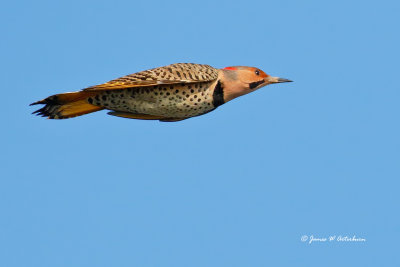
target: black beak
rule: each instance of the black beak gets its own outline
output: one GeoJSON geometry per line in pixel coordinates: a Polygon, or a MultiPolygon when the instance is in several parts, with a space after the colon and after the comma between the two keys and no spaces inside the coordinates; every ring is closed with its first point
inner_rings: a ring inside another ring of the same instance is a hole
{"type": "Polygon", "coordinates": [[[293,81],[288,79],[282,78],[278,78],[277,81],[278,83],[289,82],[293,82],[293,81]]]}

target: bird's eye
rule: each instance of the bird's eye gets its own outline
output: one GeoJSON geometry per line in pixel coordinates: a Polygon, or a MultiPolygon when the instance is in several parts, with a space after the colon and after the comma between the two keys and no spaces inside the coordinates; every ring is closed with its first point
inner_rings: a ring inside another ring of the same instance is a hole
{"type": "Polygon", "coordinates": [[[260,75],[260,71],[259,70],[255,70],[255,73],[258,77],[260,75]]]}

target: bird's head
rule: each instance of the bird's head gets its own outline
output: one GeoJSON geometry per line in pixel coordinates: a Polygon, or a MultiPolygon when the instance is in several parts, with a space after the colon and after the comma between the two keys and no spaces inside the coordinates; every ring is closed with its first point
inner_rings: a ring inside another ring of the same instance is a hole
{"type": "Polygon", "coordinates": [[[293,81],[286,79],[277,77],[273,77],[267,74],[263,71],[259,69],[254,67],[238,66],[233,66],[231,67],[227,67],[222,69],[221,76],[221,80],[223,84],[224,92],[224,98],[226,102],[231,100],[237,97],[247,94],[267,85],[276,83],[291,82],[293,81]]]}

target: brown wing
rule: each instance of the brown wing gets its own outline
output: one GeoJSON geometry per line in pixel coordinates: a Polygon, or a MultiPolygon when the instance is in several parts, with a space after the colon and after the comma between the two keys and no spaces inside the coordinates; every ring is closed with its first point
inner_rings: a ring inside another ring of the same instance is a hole
{"type": "Polygon", "coordinates": [[[218,70],[208,65],[189,63],[177,63],[136,73],[113,80],[106,83],[86,88],[85,90],[95,91],[100,90],[109,90],[130,88],[160,85],[165,84],[187,83],[206,82],[216,80],[218,75],[218,70]]]}

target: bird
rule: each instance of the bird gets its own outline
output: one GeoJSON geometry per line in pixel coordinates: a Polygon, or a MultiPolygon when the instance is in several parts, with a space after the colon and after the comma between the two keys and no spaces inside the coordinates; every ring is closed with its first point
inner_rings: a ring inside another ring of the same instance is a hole
{"type": "Polygon", "coordinates": [[[43,107],[32,113],[50,119],[67,119],[106,109],[109,115],[125,118],[147,120],[158,120],[164,122],[175,122],[203,115],[236,98],[245,95],[270,84],[292,82],[288,79],[270,76],[260,69],[255,67],[239,66],[232,66],[219,69],[204,64],[186,63],[176,63],[135,73],[118,78],[105,83],[85,88],[79,91],[56,94],[29,105],[43,104],[43,107]]]}

